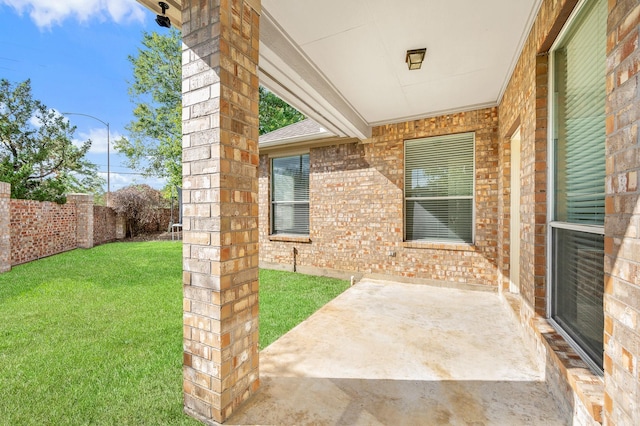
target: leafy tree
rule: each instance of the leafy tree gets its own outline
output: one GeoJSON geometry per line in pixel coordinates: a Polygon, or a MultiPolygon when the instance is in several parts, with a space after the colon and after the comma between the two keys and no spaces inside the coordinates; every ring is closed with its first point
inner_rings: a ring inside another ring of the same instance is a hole
{"type": "Polygon", "coordinates": [[[97,166],[84,159],[92,142],[88,140],[78,146],[73,144],[73,135],[76,128],[63,116],[32,97],[30,79],[14,85],[5,79],[0,79],[0,180],[11,184],[11,198],[30,199],[62,203],[66,201],[65,194],[71,192],[100,192],[104,181],[97,175],[97,166]]]}
{"type": "MultiPolygon", "coordinates": [[[[129,93],[135,106],[133,111],[135,118],[127,127],[128,137],[117,140],[114,144],[117,150],[127,155],[128,166],[141,172],[146,175],[167,178],[169,187],[181,186],[182,178],[182,131],[181,127],[182,113],[181,92],[182,88],[181,73],[181,33],[174,29],[164,34],[143,32],[142,47],[138,49],[137,56],[130,56],[129,60],[133,67],[133,80],[130,84],[129,93]]],[[[259,113],[260,119],[260,135],[304,119],[303,115],[263,87],[260,87],[259,113]]]]}
{"type": "Polygon", "coordinates": [[[301,113],[271,92],[262,86],[259,86],[259,131],[260,135],[270,132],[302,120],[305,118],[301,113]]]}
{"type": "Polygon", "coordinates": [[[133,237],[139,234],[146,225],[159,221],[164,207],[166,207],[166,201],[162,196],[161,192],[152,188],[145,184],[140,185],[133,185],[120,189],[112,194],[110,200],[111,207],[119,214],[125,217],[127,222],[127,235],[133,237]]]}
{"type": "Polygon", "coordinates": [[[127,156],[129,167],[140,171],[147,176],[167,177],[169,185],[181,185],[182,178],[181,165],[182,146],[181,59],[181,36],[179,31],[172,29],[165,35],[143,32],[142,47],[138,49],[138,56],[128,56],[133,68],[133,80],[128,91],[135,106],[133,113],[135,118],[126,128],[129,134],[127,138],[118,139],[114,144],[115,148],[127,156]]]}

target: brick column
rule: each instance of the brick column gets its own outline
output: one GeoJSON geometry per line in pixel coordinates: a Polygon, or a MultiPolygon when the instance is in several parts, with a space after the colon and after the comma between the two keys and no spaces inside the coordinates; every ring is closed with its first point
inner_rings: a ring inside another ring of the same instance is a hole
{"type": "Polygon", "coordinates": [[[258,389],[258,208],[257,204],[258,128],[258,80],[257,76],[260,0],[214,0],[206,2],[183,0],[183,210],[184,356],[184,396],[185,412],[206,423],[225,421],[235,409],[258,389]]]}
{"type": "Polygon", "coordinates": [[[78,248],[92,248],[94,244],[93,243],[93,196],[88,194],[69,194],[67,197],[67,203],[76,205],[76,214],[77,228],[76,232],[77,244],[78,248]]]}
{"type": "Polygon", "coordinates": [[[640,193],[639,189],[640,163],[640,148],[638,132],[640,112],[640,49],[639,45],[640,17],[640,1],[609,0],[607,59],[606,149],[605,252],[604,336],[605,350],[604,360],[605,380],[604,416],[605,424],[618,425],[640,425],[640,193]]]}
{"type": "Polygon", "coordinates": [[[11,187],[9,183],[0,182],[0,273],[11,270],[11,254],[10,231],[10,197],[11,187]]]}

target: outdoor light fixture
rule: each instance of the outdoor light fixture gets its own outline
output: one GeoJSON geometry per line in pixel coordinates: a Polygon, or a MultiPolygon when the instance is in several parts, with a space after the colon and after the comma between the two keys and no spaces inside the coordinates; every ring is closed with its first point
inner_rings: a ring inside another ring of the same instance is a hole
{"type": "Polygon", "coordinates": [[[405,60],[408,66],[408,70],[415,70],[420,69],[424,60],[426,53],[426,48],[410,50],[406,51],[406,58],[405,60]]]}
{"type": "Polygon", "coordinates": [[[159,2],[158,4],[162,10],[162,15],[157,15],[156,21],[159,26],[162,27],[169,28],[171,27],[171,23],[170,18],[165,15],[166,10],[169,9],[169,5],[164,2],[159,2]]]}

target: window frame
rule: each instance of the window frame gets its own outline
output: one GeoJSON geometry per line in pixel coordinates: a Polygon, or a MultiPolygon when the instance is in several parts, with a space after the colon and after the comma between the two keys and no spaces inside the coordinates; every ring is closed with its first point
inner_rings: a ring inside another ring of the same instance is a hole
{"type": "Polygon", "coordinates": [[[431,245],[429,244],[464,245],[471,246],[475,245],[476,237],[476,159],[476,131],[463,132],[430,136],[404,140],[403,147],[403,241],[409,243],[431,245]],[[436,139],[457,139],[464,135],[471,135],[473,140],[472,161],[473,168],[472,173],[472,185],[471,196],[430,197],[407,197],[407,181],[406,177],[407,165],[407,143],[411,142],[426,141],[436,139]],[[471,199],[471,242],[443,239],[407,239],[407,200],[418,200],[420,199],[448,199],[452,200],[459,199],[471,199]]]}
{"type": "Polygon", "coordinates": [[[270,181],[269,188],[269,236],[272,237],[309,237],[311,228],[310,201],[310,181],[311,173],[310,168],[311,164],[309,151],[295,151],[297,152],[292,152],[269,156],[269,177],[270,181]],[[309,157],[309,171],[308,180],[309,186],[307,189],[307,201],[274,201],[275,189],[275,184],[273,163],[275,159],[301,157],[305,155],[309,157]],[[286,204],[293,205],[306,204],[308,213],[307,224],[308,222],[308,228],[306,233],[281,232],[277,233],[275,231],[275,204],[286,204]]]}
{"type": "MultiPolygon", "coordinates": [[[[553,318],[554,312],[555,277],[557,265],[555,260],[556,254],[556,241],[554,237],[554,230],[565,230],[605,236],[604,225],[584,224],[560,221],[556,219],[556,163],[555,159],[556,145],[555,137],[557,124],[555,95],[556,91],[555,77],[556,67],[554,53],[565,40],[590,0],[580,0],[571,13],[549,50],[548,59],[548,98],[547,102],[548,108],[547,157],[547,190],[546,271],[545,277],[547,290],[546,305],[546,319],[561,336],[565,339],[592,371],[600,375],[604,373],[603,366],[598,365],[573,337],[553,318]]],[[[605,80],[601,84],[606,85],[605,80]]]]}

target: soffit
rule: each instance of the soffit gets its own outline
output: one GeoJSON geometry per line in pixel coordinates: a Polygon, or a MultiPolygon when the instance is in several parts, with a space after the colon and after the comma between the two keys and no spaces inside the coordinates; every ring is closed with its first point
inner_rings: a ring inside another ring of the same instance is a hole
{"type": "MultiPolygon", "coordinates": [[[[372,126],[498,105],[542,0],[400,0],[393,2],[386,0],[334,0],[312,1],[290,0],[262,0],[261,22],[260,71],[261,82],[292,105],[337,135],[364,138],[369,137],[372,126]],[[409,71],[404,61],[406,50],[427,47],[426,58],[421,70],[409,71]]],[[[138,0],[144,5],[156,3],[143,0],[138,0]]]]}

